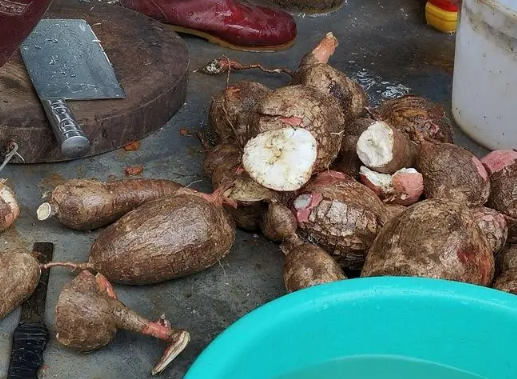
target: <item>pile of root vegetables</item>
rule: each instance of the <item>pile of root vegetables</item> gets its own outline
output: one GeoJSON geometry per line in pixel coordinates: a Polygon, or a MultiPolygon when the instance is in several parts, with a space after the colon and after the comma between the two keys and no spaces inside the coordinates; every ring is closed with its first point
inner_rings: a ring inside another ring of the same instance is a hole
{"type": "MultiPolygon", "coordinates": [[[[54,188],[37,211],[39,221],[55,218],[66,228],[85,231],[102,229],[92,244],[87,262],[51,262],[40,266],[34,252],[0,253],[0,299],[0,319],[24,302],[36,288],[42,270],[60,266],[74,269],[74,278],[63,288],[56,305],[55,327],[59,344],[84,352],[100,349],[111,342],[120,328],[165,340],[166,350],[152,373],[159,373],[189,344],[189,332],[172,326],[162,315],[154,322],[132,311],[118,299],[111,283],[139,286],[163,282],[198,273],[213,266],[231,252],[237,228],[260,233],[278,245],[284,257],[283,278],[287,292],[353,277],[392,276],[426,277],[471,283],[517,294],[517,244],[517,202],[517,151],[493,151],[481,160],[462,147],[453,144],[451,124],[442,108],[425,98],[409,95],[387,101],[372,109],[361,86],[328,63],[339,43],[330,32],[302,61],[287,85],[273,90],[257,82],[242,81],[228,86],[214,97],[209,107],[209,125],[218,142],[205,155],[204,170],[212,185],[214,193],[206,194],[165,179],[129,179],[104,182],[93,180],[71,180],[54,188]]],[[[0,232],[14,223],[20,212],[13,190],[0,183],[0,232]]],[[[283,73],[289,70],[270,70],[283,73]]]]}

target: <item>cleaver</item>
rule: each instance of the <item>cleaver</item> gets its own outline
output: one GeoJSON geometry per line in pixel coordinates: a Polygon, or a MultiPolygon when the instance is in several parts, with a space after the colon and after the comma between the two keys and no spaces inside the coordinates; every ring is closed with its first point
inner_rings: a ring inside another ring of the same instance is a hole
{"type": "Polygon", "coordinates": [[[20,47],[20,51],[27,70],[64,156],[72,159],[79,158],[88,153],[91,143],[74,117],[67,104],[66,100],[92,100],[125,98],[125,93],[116,76],[112,66],[99,41],[88,23],[81,19],[42,19],[20,47]]]}
{"type": "MultiPolygon", "coordinates": [[[[49,334],[44,320],[49,270],[46,270],[41,273],[40,281],[33,294],[22,305],[20,321],[14,332],[12,341],[11,356],[8,372],[7,379],[38,379],[38,371],[42,367],[44,350],[49,340],[49,334]]],[[[33,247],[33,251],[38,254],[38,260],[41,265],[50,262],[53,256],[54,247],[53,243],[47,242],[36,242],[33,247]]]]}

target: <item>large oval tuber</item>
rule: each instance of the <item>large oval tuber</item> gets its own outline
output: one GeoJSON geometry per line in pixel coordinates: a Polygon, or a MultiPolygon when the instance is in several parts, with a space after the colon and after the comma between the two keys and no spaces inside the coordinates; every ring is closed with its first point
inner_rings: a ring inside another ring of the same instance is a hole
{"type": "Polygon", "coordinates": [[[401,97],[384,101],[376,111],[381,119],[396,128],[405,133],[411,138],[415,137],[415,130],[427,138],[440,142],[449,143],[453,143],[452,125],[445,113],[444,109],[438,104],[433,103],[429,99],[412,95],[406,95],[401,97]]]}
{"type": "Polygon", "coordinates": [[[336,100],[331,96],[322,93],[313,88],[300,85],[293,85],[275,90],[262,99],[256,108],[250,127],[250,139],[244,149],[243,166],[253,179],[263,186],[279,191],[293,191],[302,187],[309,179],[313,173],[321,172],[328,168],[339,152],[341,145],[341,136],[345,128],[343,115],[336,100]]]}
{"type": "Polygon", "coordinates": [[[494,257],[486,239],[466,206],[456,203],[434,200],[425,200],[409,207],[402,213],[390,220],[379,233],[369,249],[361,275],[362,277],[385,276],[407,276],[424,277],[457,281],[487,286],[491,283],[494,273],[494,257]]]}
{"type": "Polygon", "coordinates": [[[212,101],[209,110],[209,126],[214,132],[219,143],[235,143],[243,147],[247,139],[249,120],[252,111],[256,104],[271,90],[260,83],[247,81],[242,81],[234,84],[230,85],[215,96],[212,101]]]}
{"type": "Polygon", "coordinates": [[[15,194],[13,190],[5,184],[5,180],[0,180],[0,232],[5,230],[14,224],[20,213],[20,208],[15,194]]]}
{"type": "Polygon", "coordinates": [[[47,202],[43,203],[37,210],[38,220],[46,220],[54,215],[60,223],[70,228],[80,230],[91,230],[103,227],[112,223],[125,214],[146,202],[167,196],[176,192],[182,185],[170,180],[152,179],[124,179],[105,182],[97,180],[73,179],[55,187],[50,194],[47,202]]]}
{"type": "Polygon", "coordinates": [[[95,270],[105,275],[110,281],[127,284],[140,285],[162,282],[196,273],[211,267],[228,254],[234,242],[235,232],[234,222],[221,205],[218,197],[182,189],[172,196],[146,203],[130,212],[108,227],[95,239],[90,252],[89,262],[95,270]]]}
{"type": "Polygon", "coordinates": [[[384,224],[387,218],[387,212],[382,202],[369,188],[357,182],[343,173],[328,171],[318,175],[303,189],[293,203],[293,211],[296,215],[299,227],[299,233],[338,258],[345,268],[356,270],[361,268],[367,251],[377,234],[384,224]]]}
{"type": "Polygon", "coordinates": [[[94,275],[87,271],[82,271],[69,283],[63,287],[56,305],[55,321],[57,333],[56,338],[59,343],[70,348],[83,352],[88,352],[99,349],[112,342],[118,329],[123,329],[158,338],[167,342],[167,346],[160,360],[152,371],[153,375],[163,371],[172,360],[186,347],[190,340],[190,334],[186,331],[172,328],[169,322],[161,317],[156,323],[147,320],[130,309],[117,299],[116,295],[110,283],[100,274],[94,275]]]}
{"type": "Polygon", "coordinates": [[[31,254],[24,252],[13,251],[0,253],[0,320],[19,306],[30,297],[38,285],[40,278],[40,266],[38,260],[31,254]]]}
{"type": "Polygon", "coordinates": [[[446,143],[434,143],[421,141],[417,161],[416,168],[423,175],[424,181],[424,194],[427,199],[440,199],[464,203],[468,205],[477,206],[483,205],[487,202],[490,192],[490,181],[486,170],[480,160],[467,150],[457,145],[446,143]]]}

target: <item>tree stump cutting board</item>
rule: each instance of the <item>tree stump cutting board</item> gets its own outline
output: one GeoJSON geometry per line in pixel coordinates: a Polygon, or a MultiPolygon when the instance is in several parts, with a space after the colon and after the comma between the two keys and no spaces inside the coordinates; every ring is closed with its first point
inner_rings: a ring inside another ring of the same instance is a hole
{"type": "MultiPolygon", "coordinates": [[[[189,61],[187,48],[182,39],[163,24],[120,6],[96,3],[81,3],[68,0],[55,0],[45,18],[84,18],[91,26],[112,63],[117,76],[126,93],[126,99],[81,101],[69,101],[69,107],[92,143],[88,157],[117,149],[135,140],[141,139],[165,125],[183,105],[187,89],[189,61]]],[[[53,162],[70,160],[63,156],[32,85],[19,51],[0,70],[0,156],[4,155],[10,142],[15,141],[19,147],[18,151],[27,163],[53,162]]],[[[21,163],[18,159],[12,163],[21,163]]]]}

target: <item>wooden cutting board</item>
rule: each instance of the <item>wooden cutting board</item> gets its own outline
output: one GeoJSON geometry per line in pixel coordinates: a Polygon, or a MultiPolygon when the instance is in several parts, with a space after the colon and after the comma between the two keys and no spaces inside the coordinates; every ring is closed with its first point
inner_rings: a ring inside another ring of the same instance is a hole
{"type": "MultiPolygon", "coordinates": [[[[126,99],[83,101],[69,101],[69,107],[93,144],[89,156],[117,149],[135,140],[141,139],[165,125],[183,105],[186,94],[189,64],[188,51],[182,39],[165,25],[120,6],[103,4],[96,2],[77,2],[69,0],[55,0],[45,17],[52,18],[81,18],[89,22],[104,48],[127,95],[126,99]]],[[[27,163],[52,162],[69,160],[62,156],[56,140],[28,76],[18,51],[0,70],[0,156],[4,155],[10,142],[14,140],[19,146],[19,152],[27,163]]],[[[21,160],[13,160],[14,164],[21,160]]]]}

